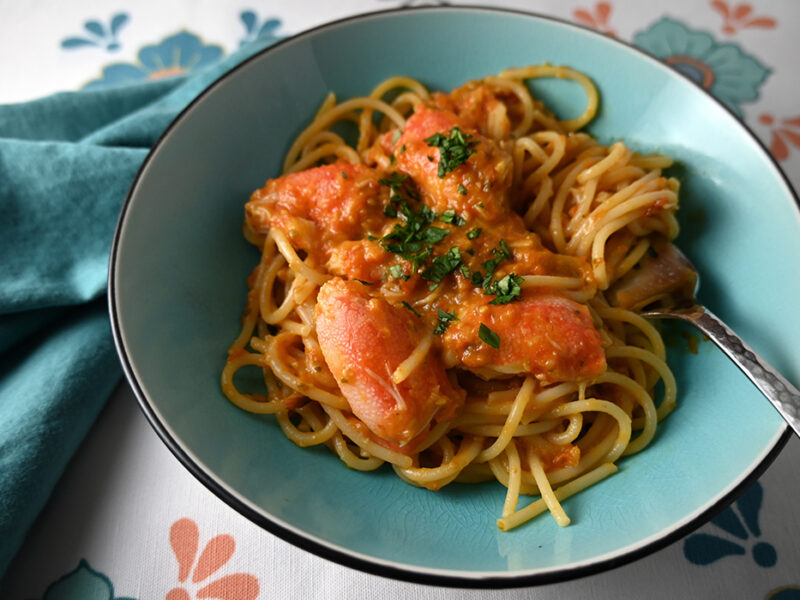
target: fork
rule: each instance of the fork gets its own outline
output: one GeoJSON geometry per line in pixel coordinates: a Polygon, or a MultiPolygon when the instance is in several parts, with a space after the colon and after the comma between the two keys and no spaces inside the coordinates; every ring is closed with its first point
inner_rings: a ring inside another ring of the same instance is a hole
{"type": "MultiPolygon", "coordinates": [[[[718,317],[696,300],[696,294],[699,287],[699,277],[695,268],[686,256],[674,245],[667,243],[666,251],[660,252],[658,261],[650,261],[650,266],[659,261],[668,279],[681,270],[682,284],[671,287],[667,293],[675,304],[667,308],[648,308],[639,313],[645,318],[665,318],[678,319],[690,323],[709,337],[743,372],[758,388],[774,406],[796,435],[800,436],[800,391],[789,382],[718,317]]],[[[647,262],[642,269],[649,268],[647,262]]]]}

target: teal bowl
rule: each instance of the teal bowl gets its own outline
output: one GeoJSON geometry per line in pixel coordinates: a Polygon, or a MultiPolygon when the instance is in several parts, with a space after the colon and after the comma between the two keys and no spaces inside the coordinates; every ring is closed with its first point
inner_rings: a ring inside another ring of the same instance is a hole
{"type": "MultiPolygon", "coordinates": [[[[284,152],[331,89],[340,99],[364,94],[385,77],[398,74],[414,76],[432,88],[446,90],[512,66],[548,63],[569,65],[588,74],[598,85],[602,108],[588,130],[603,141],[622,139],[638,150],[668,153],[677,159],[676,175],[682,180],[682,233],[677,240],[702,273],[702,299],[792,381],[800,382],[800,214],[794,193],[768,154],[749,131],[717,101],[683,76],[634,48],[581,27],[535,15],[490,9],[441,7],[374,13],[328,24],[286,40],[244,62],[209,87],[168,128],[142,166],[122,210],[112,252],[109,288],[112,325],[124,369],[149,421],[182,463],[220,498],[261,527],[309,551],[360,570],[417,582],[468,587],[509,587],[559,581],[615,567],[652,552],[696,528],[737,496],[777,455],[789,433],[776,412],[725,356],[707,341],[691,354],[685,342],[671,345],[668,359],[679,384],[679,406],[659,428],[655,442],[640,454],[619,461],[620,472],[564,503],[573,525],[562,529],[546,514],[511,532],[498,532],[495,522],[503,506],[504,490],[499,484],[451,485],[436,493],[404,484],[387,468],[369,474],[349,470],[326,449],[300,449],[286,439],[272,417],[259,417],[234,408],[219,391],[219,374],[238,327],[247,289],[245,279],[259,258],[242,236],[243,205],[250,193],[279,172],[284,152]]],[[[533,90],[563,117],[580,113],[584,97],[576,84],[553,80],[536,82],[533,90]]]]}

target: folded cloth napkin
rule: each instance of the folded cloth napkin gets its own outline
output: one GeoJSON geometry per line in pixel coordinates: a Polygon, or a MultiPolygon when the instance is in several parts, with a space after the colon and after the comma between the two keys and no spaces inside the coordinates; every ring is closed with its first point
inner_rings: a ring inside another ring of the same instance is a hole
{"type": "Polygon", "coordinates": [[[122,375],[110,331],[105,298],[109,250],[120,207],[142,161],[167,125],[193,98],[227,70],[269,44],[265,41],[253,41],[210,68],[174,79],[111,89],[63,93],[28,103],[0,106],[0,389],[0,579],[70,459],[122,375]]]}

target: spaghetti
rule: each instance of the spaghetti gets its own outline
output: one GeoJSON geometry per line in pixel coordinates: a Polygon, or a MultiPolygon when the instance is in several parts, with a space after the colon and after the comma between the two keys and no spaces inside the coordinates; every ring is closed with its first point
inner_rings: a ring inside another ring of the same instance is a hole
{"type": "Polygon", "coordinates": [[[678,181],[661,174],[672,162],[667,156],[635,154],[622,141],[606,146],[579,130],[593,119],[598,107],[598,91],[588,77],[569,68],[544,65],[509,70],[446,93],[431,93],[416,80],[396,76],[379,84],[369,96],[338,103],[332,93],[287,152],[282,175],[255,192],[246,206],[245,237],[261,250],[261,259],[250,278],[241,332],[233,343],[221,378],[224,395],[243,411],[274,414],[284,434],[299,446],[326,445],[350,468],[367,471],[388,463],[405,482],[435,490],[454,481],[475,482],[495,479],[508,489],[498,528],[512,529],[548,509],[560,526],[570,523],[560,501],[614,473],[618,458],[640,451],[652,441],[658,423],[675,407],[676,389],[659,332],[633,311],[609,303],[621,280],[637,270],[658,245],[677,236],[678,181]],[[584,88],[588,105],[579,117],[560,121],[531,94],[525,80],[540,77],[570,78],[584,88]],[[267,395],[238,391],[233,375],[245,365],[262,368],[267,395]],[[530,504],[522,499],[530,494],[542,497],[530,504]]]}

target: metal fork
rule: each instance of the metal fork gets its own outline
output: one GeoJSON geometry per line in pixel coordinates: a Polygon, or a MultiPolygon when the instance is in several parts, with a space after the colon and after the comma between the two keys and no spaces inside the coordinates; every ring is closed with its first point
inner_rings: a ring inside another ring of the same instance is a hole
{"type": "MultiPolygon", "coordinates": [[[[795,433],[800,437],[800,391],[789,382],[747,344],[729,327],[710,311],[696,301],[696,295],[699,284],[699,275],[693,290],[684,287],[683,297],[672,297],[676,302],[675,308],[659,308],[646,310],[640,313],[645,318],[668,318],[679,319],[690,323],[704,333],[732,360],[769,400],[795,433]]],[[[697,274],[697,271],[687,257],[677,247],[672,246],[670,250],[675,253],[675,257],[697,274]]]]}

